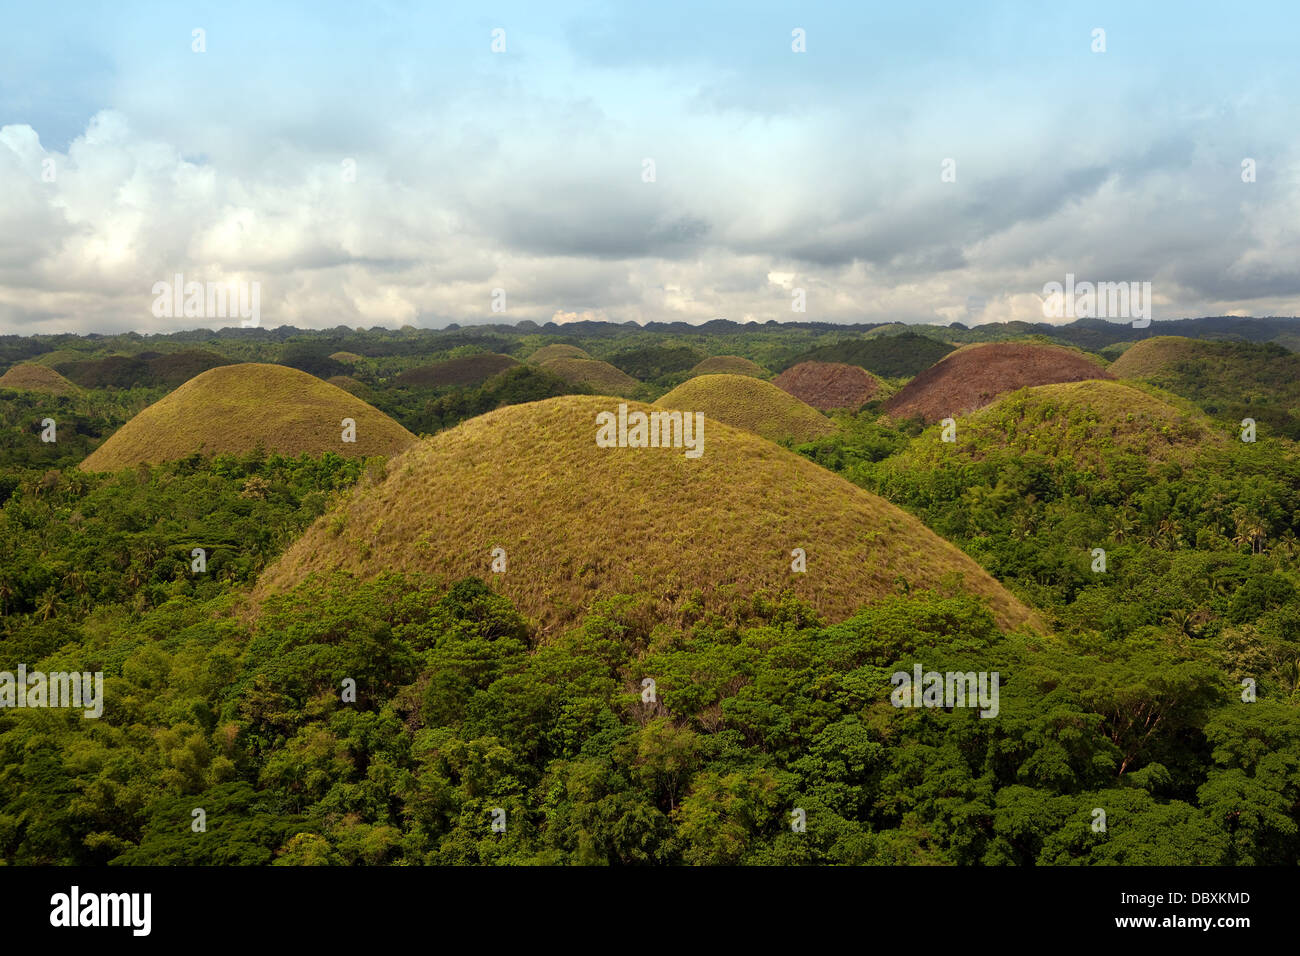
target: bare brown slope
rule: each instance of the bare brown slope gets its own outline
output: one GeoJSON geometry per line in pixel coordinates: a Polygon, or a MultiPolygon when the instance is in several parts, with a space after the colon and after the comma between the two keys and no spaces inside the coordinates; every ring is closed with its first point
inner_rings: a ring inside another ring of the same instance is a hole
{"type": "Polygon", "coordinates": [[[868,371],[858,366],[841,363],[806,361],[791,367],[773,379],[773,384],[809,405],[823,411],[838,409],[857,409],[867,402],[879,396],[883,387],[881,382],[868,371]]]}
{"type": "Polygon", "coordinates": [[[386,415],[347,392],[302,371],[284,366],[251,363],[217,367],[197,376],[129,420],[79,466],[85,471],[111,471],[141,463],[156,463],[180,459],[195,454],[245,453],[261,445],[268,452],[290,455],[332,452],[348,457],[395,454],[415,440],[415,436],[386,415]],[[344,442],[342,421],[347,417],[355,421],[355,442],[344,442]]]}
{"type": "Polygon", "coordinates": [[[919,418],[931,422],[968,413],[988,405],[999,396],[1027,387],[1095,379],[1114,379],[1114,375],[1080,353],[1064,348],[1037,344],[1000,342],[976,345],[955,351],[915,377],[884,405],[885,412],[895,418],[919,418]]]}
{"type": "MultiPolygon", "coordinates": [[[[619,398],[567,396],[500,409],[423,440],[389,463],[385,480],[359,488],[309,528],[261,578],[253,602],[290,589],[314,572],[345,571],[367,579],[388,570],[422,571],[448,582],[471,574],[485,579],[551,633],[575,621],[595,600],[619,593],[647,595],[656,620],[681,621],[748,603],[755,593],[792,590],[831,620],[843,619],[863,605],[908,585],[981,596],[1004,626],[1037,625],[1033,614],[961,552],[895,506],[792,453],[747,432],[707,419],[703,456],[688,460],[680,448],[599,448],[595,442],[597,413],[616,409],[619,398]],[[793,548],[807,549],[807,573],[791,572],[793,548]],[[490,573],[493,548],[506,551],[506,573],[490,573]]],[[[651,412],[654,407],[629,401],[629,409],[651,412]]]]}

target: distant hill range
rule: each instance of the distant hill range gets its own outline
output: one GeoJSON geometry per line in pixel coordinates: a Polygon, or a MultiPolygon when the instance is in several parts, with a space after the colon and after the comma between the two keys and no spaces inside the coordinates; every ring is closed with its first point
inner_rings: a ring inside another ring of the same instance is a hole
{"type": "Polygon", "coordinates": [[[490,352],[537,363],[556,357],[589,357],[610,363],[640,381],[686,375],[705,356],[736,355],[777,373],[806,360],[857,364],[884,378],[906,378],[918,374],[956,346],[1031,337],[1116,358],[1129,344],[1161,336],[1274,344],[1300,352],[1300,317],[1249,317],[1219,316],[1153,321],[1146,329],[1092,318],[1061,325],[1018,322],[981,325],[905,325],[897,323],[739,322],[717,319],[697,325],[680,322],[621,323],[597,322],[461,326],[454,323],[443,328],[299,329],[294,327],[198,329],[146,336],[138,333],[0,336],[0,368],[31,361],[52,367],[77,385],[88,387],[175,386],[209,367],[236,361],[268,361],[295,367],[322,378],[351,373],[355,355],[371,362],[396,361],[390,374],[449,358],[457,350],[490,352]]]}

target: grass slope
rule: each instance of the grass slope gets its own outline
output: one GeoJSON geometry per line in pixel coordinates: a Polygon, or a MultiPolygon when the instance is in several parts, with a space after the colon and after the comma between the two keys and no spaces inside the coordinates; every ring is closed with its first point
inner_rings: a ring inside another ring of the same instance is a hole
{"type": "Polygon", "coordinates": [[[397,453],[416,438],[391,418],[340,388],[287,366],[250,363],[220,367],[204,372],[132,418],[80,464],[84,471],[113,471],[143,462],[156,463],[184,458],[192,454],[244,453],[261,445],[266,451],[290,455],[332,452],[348,457],[397,453]],[[356,422],[356,443],[343,443],[341,420],[350,417],[356,422]]]}
{"type": "MultiPolygon", "coordinates": [[[[569,396],[496,410],[422,441],[388,463],[386,479],[358,489],[315,523],[260,579],[253,602],[291,588],[314,572],[345,571],[368,579],[388,570],[422,570],[449,581],[473,574],[507,595],[550,634],[574,621],[593,601],[619,593],[647,594],[653,620],[687,620],[748,605],[759,591],[774,595],[789,589],[835,621],[906,585],[984,597],[1003,626],[1038,625],[1034,615],[962,553],[898,508],[802,458],[742,430],[707,420],[703,456],[692,461],[677,448],[598,448],[594,442],[596,413],[613,409],[605,397],[569,396]],[[808,572],[790,571],[792,548],[806,549],[808,572]],[[493,547],[507,552],[507,572],[490,573],[493,547]]],[[[654,407],[631,402],[633,408],[648,412],[654,407]]]]}
{"type": "Polygon", "coordinates": [[[542,364],[553,360],[565,358],[592,359],[591,355],[579,347],[567,344],[554,344],[541,347],[527,358],[527,362],[534,364],[542,364]]]}
{"type": "Polygon", "coordinates": [[[808,361],[788,368],[773,380],[773,384],[811,406],[824,411],[836,409],[857,409],[870,400],[880,397],[885,387],[880,380],[860,366],[847,364],[808,361]]]}
{"type": "Polygon", "coordinates": [[[713,374],[692,378],[660,398],[656,404],[666,408],[695,412],[703,412],[708,420],[720,422],[755,433],[772,441],[790,440],[798,444],[829,434],[835,430],[834,424],[821,413],[769,382],[743,375],[713,374]]]}
{"type": "Polygon", "coordinates": [[[732,355],[711,356],[701,361],[689,371],[692,376],[711,374],[730,374],[745,375],[757,378],[767,379],[769,375],[768,371],[756,363],[746,358],[732,355]]]}
{"type": "Polygon", "coordinates": [[[77,386],[53,369],[42,365],[32,364],[19,364],[8,369],[0,378],[0,389],[10,389],[59,395],[75,395],[81,391],[77,386]]]}
{"type": "Polygon", "coordinates": [[[1206,447],[1224,447],[1228,441],[1226,433],[1198,412],[1186,410],[1144,390],[1117,381],[1091,380],[1025,388],[1003,397],[991,405],[957,420],[956,443],[941,442],[937,425],[926,430],[894,462],[901,468],[927,467],[953,460],[982,460],[997,452],[1011,452],[1017,455],[1038,455],[1051,460],[1068,459],[1077,466],[1101,470],[1113,452],[1137,455],[1151,463],[1189,462],[1206,447]]]}
{"type": "Polygon", "coordinates": [[[559,358],[546,361],[540,365],[543,370],[554,374],[572,384],[589,386],[603,393],[615,395],[627,394],[639,387],[641,383],[609,363],[593,359],[573,358],[559,358]]]}
{"type": "Polygon", "coordinates": [[[418,387],[433,387],[477,385],[507,369],[519,364],[517,360],[505,355],[485,353],[455,358],[405,371],[395,377],[395,384],[418,387]]]}
{"type": "Polygon", "coordinates": [[[957,350],[918,375],[885,403],[884,410],[892,417],[901,419],[918,417],[927,422],[963,415],[990,404],[999,396],[1025,387],[1093,379],[1113,379],[1113,375],[1096,362],[1075,350],[1055,346],[1029,343],[1000,342],[968,346],[957,350]]]}
{"type": "Polygon", "coordinates": [[[1118,377],[1143,381],[1193,401],[1209,415],[1238,423],[1242,418],[1253,417],[1293,439],[1300,438],[1300,357],[1279,345],[1228,341],[1206,341],[1161,335],[1135,343],[1116,359],[1109,370],[1118,377]]]}

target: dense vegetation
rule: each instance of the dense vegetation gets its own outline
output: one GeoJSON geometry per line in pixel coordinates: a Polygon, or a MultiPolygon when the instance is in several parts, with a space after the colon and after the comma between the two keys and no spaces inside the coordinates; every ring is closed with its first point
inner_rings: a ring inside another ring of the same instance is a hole
{"type": "MultiPolygon", "coordinates": [[[[801,487],[820,516],[842,514],[827,475],[781,482],[757,467],[720,468],[715,486],[678,501],[663,474],[627,478],[645,501],[592,474],[573,503],[530,494],[503,442],[475,444],[480,472],[443,475],[437,496],[412,494],[381,515],[384,460],[246,452],[87,474],[76,466],[124,423],[170,390],[154,373],[209,361],[197,352],[354,377],[372,404],[414,433],[436,434],[500,407],[587,391],[529,363],[476,384],[397,385],[402,371],[492,352],[522,360],[559,337],[635,372],[650,393],[689,375],[697,355],[739,355],[776,370],[804,357],[841,361],[873,332],[807,325],[628,328],[584,323],[563,327],[303,332],[255,329],[166,337],[0,337],[0,365],[35,360],[90,382],[79,395],[0,391],[0,669],[104,671],[104,716],[85,720],[77,711],[0,709],[0,862],[97,864],[1297,864],[1300,843],[1300,456],[1282,417],[1291,384],[1260,377],[1247,396],[1260,424],[1257,442],[1243,443],[1232,421],[1244,399],[1202,385],[1200,375],[1239,376],[1242,365],[1182,367],[1158,383],[1187,398],[1108,381],[1026,388],[958,421],[954,443],[917,421],[880,419],[878,403],[825,418],[835,429],[798,448],[807,459],[894,503],[964,551],[1050,626],[1044,633],[1000,621],[984,600],[909,573],[857,585],[865,607],[833,617],[791,591],[765,585],[717,614],[680,595],[682,614],[663,615],[655,582],[635,580],[634,558],[651,545],[683,556],[698,537],[721,542],[717,560],[744,564],[759,552],[760,532],[779,525],[780,495],[801,487]],[[432,499],[457,517],[455,548],[484,532],[466,501],[515,500],[500,528],[528,535],[520,515],[609,499],[595,535],[601,559],[568,571],[563,625],[539,628],[538,594],[510,601],[497,581],[407,571],[316,577],[248,600],[264,569],[324,529],[332,508],[373,501],[386,530],[367,540],[405,554],[391,530],[432,499]],[[891,675],[920,663],[926,670],[1000,673],[1000,712],[890,706],[891,675]],[[614,564],[627,573],[617,594],[588,586],[614,564]],[[754,532],[736,552],[724,543],[739,524],[754,532]],[[708,527],[668,519],[682,503],[708,527]],[[57,419],[58,442],[39,440],[44,417],[57,419]],[[204,548],[206,569],[193,571],[192,549],[204,548]]],[[[1078,322],[1058,334],[1094,350],[1146,334],[1078,322]]],[[[986,328],[917,332],[944,349],[998,334],[986,328]]],[[[921,526],[890,545],[924,561],[921,526]]],[[[581,463],[555,459],[548,479],[573,478],[581,463]]],[[[906,351],[883,335],[877,355],[906,351]]],[[[1198,320],[1209,330],[1238,328],[1226,320],[1198,320]]],[[[1289,335],[1275,319],[1258,334],[1289,335]]]]}

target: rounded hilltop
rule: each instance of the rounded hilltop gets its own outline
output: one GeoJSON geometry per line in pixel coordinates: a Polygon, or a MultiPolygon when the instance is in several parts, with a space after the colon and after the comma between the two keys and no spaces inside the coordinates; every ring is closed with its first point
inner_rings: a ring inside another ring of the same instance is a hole
{"type": "Polygon", "coordinates": [[[268,452],[289,455],[335,453],[349,457],[395,454],[414,441],[416,437],[386,415],[340,388],[288,366],[249,363],[217,367],[197,376],[129,420],[80,464],[84,471],[113,471],[142,463],[153,464],[197,455],[243,454],[260,446],[268,452]],[[344,418],[355,421],[355,442],[342,441],[344,418]]]}
{"type": "Polygon", "coordinates": [[[542,364],[553,360],[566,358],[589,359],[593,358],[590,354],[581,348],[570,344],[552,344],[540,348],[529,356],[527,361],[532,364],[542,364]]]}
{"type": "Polygon", "coordinates": [[[1020,342],[995,342],[962,347],[946,356],[911,380],[883,404],[885,413],[896,419],[919,418],[929,423],[966,414],[990,404],[1001,395],[1026,387],[1094,379],[1112,379],[1116,377],[1098,362],[1077,351],[1059,346],[1020,342]]]}
{"type": "Polygon", "coordinates": [[[745,375],[765,379],[769,377],[768,371],[756,363],[744,357],[731,355],[709,356],[694,366],[689,373],[692,377],[707,374],[728,374],[745,375]]]}
{"type": "Polygon", "coordinates": [[[26,363],[12,366],[0,377],[0,389],[9,389],[58,395],[74,395],[80,393],[80,388],[52,368],[43,365],[26,363]]]}
{"type": "Polygon", "coordinates": [[[1187,463],[1206,450],[1224,448],[1228,438],[1207,417],[1172,396],[1163,397],[1118,381],[1090,380],[1025,388],[1004,396],[989,406],[957,419],[955,443],[940,442],[938,426],[931,426],[911,443],[892,466],[903,469],[982,460],[998,455],[1038,455],[1050,461],[1067,459],[1073,467],[1093,468],[1103,473],[1111,455],[1135,456],[1151,463],[1176,462],[1187,463]]]}
{"type": "Polygon", "coordinates": [[[590,387],[600,393],[614,395],[626,395],[638,388],[641,383],[613,365],[600,360],[576,358],[560,358],[544,361],[540,366],[542,370],[552,373],[570,384],[590,387]]]}
{"type": "Polygon", "coordinates": [[[406,370],[395,377],[394,383],[401,386],[424,387],[465,386],[480,384],[495,375],[519,364],[517,360],[508,356],[494,353],[484,353],[449,359],[429,365],[406,370]]]}
{"type": "Polygon", "coordinates": [[[881,397],[885,390],[884,383],[862,367],[843,363],[805,361],[788,368],[773,379],[773,384],[811,406],[823,411],[842,409],[856,410],[869,401],[881,397]]]}
{"type": "MultiPolygon", "coordinates": [[[[261,578],[253,596],[256,605],[315,574],[341,572],[368,579],[390,571],[425,572],[446,583],[471,575],[487,580],[550,634],[573,623],[597,600],[619,594],[648,594],[656,620],[682,620],[749,607],[755,594],[793,591],[829,619],[839,620],[904,585],[980,596],[1004,626],[1038,625],[1032,613],[966,556],[900,509],[797,455],[747,432],[711,420],[706,423],[702,456],[689,459],[681,448],[597,447],[597,416],[617,410],[608,397],[566,396],[497,410],[421,441],[388,463],[385,479],[357,490],[311,526],[261,578]],[[792,550],[806,549],[807,573],[791,572],[792,550]],[[500,574],[489,571],[495,548],[504,549],[508,569],[500,574]]],[[[662,411],[652,406],[630,401],[628,413],[662,411]]]]}
{"type": "Polygon", "coordinates": [[[692,412],[702,412],[710,422],[717,421],[755,433],[771,441],[807,442],[833,432],[836,426],[821,413],[769,382],[744,375],[724,374],[710,374],[691,378],[656,401],[660,407],[692,412]]]}

